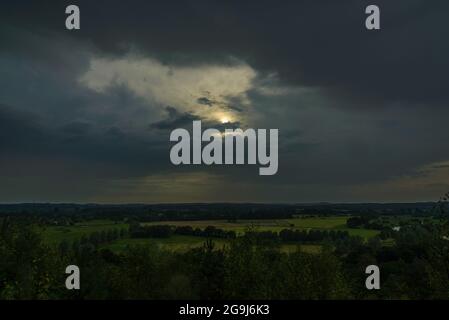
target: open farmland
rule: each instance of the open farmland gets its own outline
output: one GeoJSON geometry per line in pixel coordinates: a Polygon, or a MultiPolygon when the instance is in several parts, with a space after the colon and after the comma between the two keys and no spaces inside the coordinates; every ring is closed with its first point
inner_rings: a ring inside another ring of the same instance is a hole
{"type": "MultiPolygon", "coordinates": [[[[347,216],[332,216],[330,217],[298,217],[293,219],[265,220],[238,220],[234,221],[220,220],[174,221],[164,221],[145,223],[143,225],[170,225],[175,227],[184,226],[190,226],[194,228],[204,229],[209,226],[213,226],[228,231],[234,231],[239,237],[249,230],[258,231],[266,231],[279,232],[284,229],[301,230],[325,230],[348,231],[350,235],[360,236],[367,239],[375,236],[379,232],[374,230],[347,228],[346,224],[347,216]]],[[[42,238],[48,243],[52,245],[56,245],[63,241],[73,242],[78,241],[83,238],[87,238],[94,233],[108,232],[114,230],[128,230],[128,224],[121,222],[117,222],[110,220],[92,220],[68,226],[50,226],[40,229],[42,238]]],[[[129,246],[140,245],[154,245],[172,251],[186,251],[193,248],[202,246],[208,238],[200,236],[174,235],[168,238],[129,238],[128,236],[102,244],[102,247],[118,252],[126,250],[129,246]]],[[[317,244],[308,244],[284,243],[280,245],[283,252],[291,252],[296,250],[300,247],[302,251],[314,253],[320,251],[321,245],[317,244]]],[[[212,239],[217,249],[229,244],[229,240],[225,239],[212,239]]]]}
{"type": "Polygon", "coordinates": [[[300,230],[323,230],[348,231],[350,235],[356,236],[360,236],[366,239],[373,237],[379,233],[379,232],[375,230],[347,228],[346,221],[349,217],[345,216],[331,216],[329,217],[300,217],[292,219],[268,220],[239,220],[235,221],[219,220],[182,221],[165,221],[146,223],[146,225],[161,225],[184,226],[190,226],[193,228],[198,228],[203,229],[209,226],[214,226],[221,229],[229,231],[233,231],[240,235],[244,234],[245,231],[249,229],[254,229],[258,231],[265,231],[280,232],[281,230],[290,228],[300,230]]]}
{"type": "Polygon", "coordinates": [[[53,244],[57,244],[64,240],[71,242],[76,240],[80,240],[84,236],[88,236],[95,232],[99,232],[112,230],[116,229],[120,230],[123,229],[128,230],[128,224],[123,223],[119,223],[109,220],[93,220],[72,225],[68,226],[47,226],[43,228],[40,228],[40,233],[43,239],[48,243],[53,244]]]}

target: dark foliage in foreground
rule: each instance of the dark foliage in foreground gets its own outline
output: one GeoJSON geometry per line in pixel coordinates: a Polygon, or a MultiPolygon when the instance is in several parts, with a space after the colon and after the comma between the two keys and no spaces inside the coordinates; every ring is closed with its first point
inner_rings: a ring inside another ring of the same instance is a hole
{"type": "Polygon", "coordinates": [[[419,225],[406,228],[394,234],[396,245],[388,247],[381,246],[379,238],[375,238],[366,243],[355,237],[335,238],[330,246],[324,246],[322,253],[311,254],[303,252],[282,253],[278,243],[266,237],[254,237],[250,235],[230,240],[229,245],[223,249],[216,249],[212,240],[208,240],[202,247],[184,252],[173,252],[161,250],[156,247],[131,247],[123,253],[118,254],[94,245],[89,241],[76,243],[71,246],[50,247],[44,244],[33,230],[33,224],[14,222],[0,218],[0,299],[369,299],[449,299],[449,248],[445,223],[437,227],[419,225]],[[365,289],[365,267],[370,264],[378,264],[381,269],[381,290],[369,291],[365,289]],[[65,288],[65,267],[71,264],[79,265],[81,272],[81,291],[70,291],[65,288]]]}

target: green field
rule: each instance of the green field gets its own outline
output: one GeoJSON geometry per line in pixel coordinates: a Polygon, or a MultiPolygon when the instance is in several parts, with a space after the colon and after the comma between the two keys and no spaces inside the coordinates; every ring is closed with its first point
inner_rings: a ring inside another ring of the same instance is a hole
{"type": "Polygon", "coordinates": [[[252,228],[258,231],[269,231],[278,232],[285,228],[289,228],[301,230],[310,230],[314,229],[323,230],[335,230],[348,231],[350,235],[359,236],[368,239],[375,236],[380,232],[376,230],[358,229],[352,229],[346,227],[347,216],[332,216],[330,217],[314,217],[273,220],[240,220],[232,222],[224,220],[212,220],[190,221],[166,221],[147,223],[147,225],[156,225],[191,226],[194,228],[200,228],[202,229],[208,226],[215,226],[215,227],[230,231],[231,230],[240,235],[244,233],[248,228],[252,228]]]}
{"type": "MultiPolygon", "coordinates": [[[[352,235],[356,235],[368,239],[378,234],[378,231],[362,229],[351,229],[346,227],[347,216],[332,216],[330,217],[314,217],[287,219],[271,220],[240,220],[231,222],[224,220],[178,221],[168,221],[145,223],[148,225],[155,225],[190,226],[203,229],[209,226],[214,226],[222,229],[235,231],[238,235],[242,235],[246,230],[250,229],[258,231],[269,231],[278,232],[285,228],[289,228],[301,230],[336,230],[347,231],[352,235]]],[[[84,236],[88,236],[94,232],[98,232],[119,229],[128,229],[128,224],[106,220],[94,220],[67,226],[47,226],[40,229],[43,240],[50,244],[57,244],[64,240],[71,242],[80,239],[84,236]]],[[[168,238],[162,239],[151,238],[149,239],[134,239],[126,238],[113,241],[113,242],[103,246],[115,251],[123,251],[129,246],[146,244],[155,245],[168,250],[177,251],[184,251],[192,248],[201,246],[207,238],[201,237],[174,235],[168,238]]],[[[301,249],[307,252],[316,252],[320,250],[321,245],[307,244],[300,245],[301,249]]],[[[282,244],[282,250],[290,252],[298,249],[299,244],[282,244]]],[[[227,244],[227,240],[221,239],[214,239],[215,247],[220,248],[227,244]]]]}
{"type": "Polygon", "coordinates": [[[72,241],[81,239],[82,236],[88,236],[92,233],[117,229],[128,229],[128,224],[122,223],[117,223],[110,220],[94,220],[92,221],[84,222],[69,226],[47,226],[40,229],[43,239],[47,242],[53,244],[58,244],[63,240],[72,241]]]}

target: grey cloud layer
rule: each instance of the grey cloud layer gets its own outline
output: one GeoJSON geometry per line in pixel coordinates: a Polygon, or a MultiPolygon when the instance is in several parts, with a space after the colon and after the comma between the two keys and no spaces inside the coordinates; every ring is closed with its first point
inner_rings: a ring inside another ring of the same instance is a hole
{"type": "MultiPolygon", "coordinates": [[[[416,200],[403,178],[421,174],[435,176],[449,159],[447,120],[449,113],[449,28],[446,24],[449,8],[448,1],[377,1],[382,11],[382,31],[369,34],[364,28],[364,1],[295,1],[281,3],[262,1],[151,2],[147,1],[78,1],[83,17],[79,33],[63,30],[65,2],[40,1],[1,3],[0,96],[0,173],[10,181],[0,201],[72,199],[78,201],[111,199],[127,190],[122,201],[158,201],[152,190],[137,190],[135,195],[125,187],[133,184],[154,189],[164,177],[180,182],[171,200],[221,200],[208,192],[214,183],[225,186],[238,180],[240,185],[227,193],[225,200],[254,201],[350,201],[378,199],[370,186],[391,188],[392,200],[416,200]],[[189,127],[193,120],[202,119],[207,127],[225,128],[218,120],[222,113],[234,117],[228,127],[280,128],[280,174],[263,180],[252,167],[230,168],[173,168],[168,161],[168,130],[177,127],[189,127]],[[190,191],[183,196],[195,174],[211,183],[195,196],[190,191]],[[64,176],[75,185],[56,192],[56,186],[64,176]],[[38,172],[45,188],[38,188],[31,172],[38,172]],[[60,163],[63,168],[56,172],[49,163],[60,163]],[[21,197],[21,187],[29,184],[21,197]]],[[[426,195],[426,187],[436,181],[426,180],[414,188],[426,195]]],[[[159,193],[160,199],[170,199],[170,195],[159,193]]]]}
{"type": "MultiPolygon", "coordinates": [[[[220,60],[225,63],[230,55],[242,57],[257,69],[279,72],[283,80],[304,85],[326,86],[330,93],[349,96],[357,100],[367,98],[376,100],[444,103],[449,97],[447,87],[449,73],[447,57],[449,32],[446,21],[449,4],[445,1],[376,1],[382,9],[382,32],[368,34],[364,28],[364,9],[370,1],[313,1],[309,0],[278,3],[273,1],[167,1],[161,2],[133,1],[129,4],[119,1],[78,1],[83,10],[83,27],[73,38],[91,40],[103,50],[116,53],[125,52],[127,47],[134,44],[170,63],[194,64],[220,60]]],[[[28,10],[23,10],[25,4],[4,4],[3,14],[6,21],[13,19],[27,25],[45,28],[56,32],[62,28],[58,12],[63,12],[64,1],[57,4],[51,1],[32,2],[27,5],[28,10]]]]}

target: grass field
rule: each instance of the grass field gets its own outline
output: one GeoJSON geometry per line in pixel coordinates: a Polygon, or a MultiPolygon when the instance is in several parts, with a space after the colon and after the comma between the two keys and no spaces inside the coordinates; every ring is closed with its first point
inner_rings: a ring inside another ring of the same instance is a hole
{"type": "Polygon", "coordinates": [[[100,232],[104,230],[106,231],[115,229],[119,229],[119,230],[123,228],[128,229],[128,224],[122,223],[116,223],[110,220],[94,220],[89,222],[79,223],[72,226],[48,226],[41,229],[41,234],[44,240],[49,243],[54,244],[60,243],[63,240],[71,241],[78,240],[84,235],[87,236],[94,232],[100,232]]]}
{"type": "MultiPolygon", "coordinates": [[[[205,228],[208,226],[214,226],[222,229],[235,231],[238,235],[242,235],[249,227],[258,231],[269,231],[278,232],[283,229],[288,228],[303,230],[310,230],[314,229],[323,230],[338,230],[347,231],[352,235],[356,235],[368,239],[378,234],[378,231],[362,229],[351,229],[346,227],[347,216],[332,216],[330,217],[314,217],[287,219],[271,220],[241,220],[230,222],[223,220],[179,221],[166,221],[150,223],[145,223],[148,225],[163,225],[182,226],[189,225],[195,228],[205,228]]],[[[71,242],[84,236],[88,236],[92,233],[117,229],[127,229],[128,225],[124,223],[120,223],[109,220],[95,220],[87,222],[80,223],[70,226],[48,226],[41,229],[41,234],[45,242],[52,244],[57,244],[64,240],[71,242]]],[[[165,239],[129,239],[131,238],[120,239],[103,246],[115,251],[120,251],[125,250],[128,246],[144,244],[156,245],[168,250],[183,251],[203,245],[205,238],[201,237],[174,235],[165,239]]],[[[320,250],[320,245],[305,244],[300,246],[302,251],[311,252],[316,252],[320,250]]],[[[298,244],[282,244],[282,250],[290,252],[298,249],[298,244]]],[[[219,248],[227,244],[227,240],[221,239],[214,239],[215,245],[219,248]]]]}
{"type": "Polygon", "coordinates": [[[350,235],[360,236],[366,239],[376,236],[379,232],[375,230],[359,229],[352,229],[346,227],[347,216],[332,216],[330,217],[315,217],[273,220],[240,220],[233,222],[229,222],[225,220],[212,220],[190,221],[167,221],[147,223],[149,225],[162,225],[185,226],[189,225],[195,228],[200,228],[202,229],[208,226],[214,226],[221,229],[234,231],[238,234],[243,234],[249,227],[254,228],[258,231],[269,231],[278,232],[285,228],[289,228],[301,230],[310,230],[314,229],[323,230],[335,230],[348,231],[350,235]]]}

